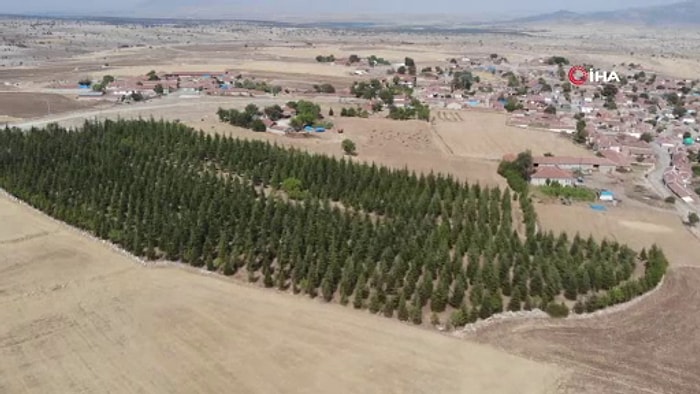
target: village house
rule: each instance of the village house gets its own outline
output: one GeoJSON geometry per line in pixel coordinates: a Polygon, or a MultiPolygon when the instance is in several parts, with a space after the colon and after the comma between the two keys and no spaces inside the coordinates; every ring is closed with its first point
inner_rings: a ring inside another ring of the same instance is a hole
{"type": "Polygon", "coordinates": [[[541,157],[533,157],[533,164],[535,168],[544,167],[556,167],[563,169],[574,171],[589,172],[595,171],[606,172],[611,172],[615,170],[617,166],[615,163],[605,158],[599,157],[556,157],[552,156],[550,157],[545,156],[541,157]]]}
{"type": "Polygon", "coordinates": [[[572,172],[555,166],[546,166],[537,168],[534,174],[531,175],[530,180],[530,184],[537,186],[547,185],[555,182],[563,186],[570,186],[574,185],[576,179],[572,172]]]}
{"type": "Polygon", "coordinates": [[[631,166],[631,162],[629,157],[617,151],[610,149],[604,149],[597,152],[605,158],[616,164],[617,168],[625,170],[629,170],[631,166]]]}
{"type": "Polygon", "coordinates": [[[417,80],[416,76],[405,74],[407,75],[397,75],[399,79],[398,84],[406,87],[411,88],[415,87],[417,80]]]}

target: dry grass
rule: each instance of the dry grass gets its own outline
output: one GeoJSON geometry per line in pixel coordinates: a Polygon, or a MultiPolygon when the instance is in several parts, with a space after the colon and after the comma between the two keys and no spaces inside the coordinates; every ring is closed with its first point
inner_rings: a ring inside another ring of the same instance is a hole
{"type": "Polygon", "coordinates": [[[183,269],[142,267],[98,242],[86,238],[36,212],[1,197],[0,202],[0,307],[0,392],[15,393],[74,392],[152,393],[237,392],[256,393],[358,392],[369,393],[436,393],[491,392],[520,394],[553,392],[562,371],[552,366],[535,363],[476,344],[463,342],[383,318],[352,310],[198,274],[183,269]]]}

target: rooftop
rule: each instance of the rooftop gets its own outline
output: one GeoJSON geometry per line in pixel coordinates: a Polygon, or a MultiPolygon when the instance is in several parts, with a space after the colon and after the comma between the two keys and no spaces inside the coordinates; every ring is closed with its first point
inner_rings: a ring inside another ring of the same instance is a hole
{"type": "Polygon", "coordinates": [[[547,165],[592,165],[615,166],[616,164],[610,160],[606,158],[596,157],[580,157],[556,156],[549,157],[546,156],[542,157],[534,157],[533,159],[534,163],[538,165],[542,164],[547,165]]]}
{"type": "Polygon", "coordinates": [[[562,169],[558,167],[539,167],[536,171],[531,177],[533,179],[573,179],[574,177],[573,173],[569,171],[562,169]]]}

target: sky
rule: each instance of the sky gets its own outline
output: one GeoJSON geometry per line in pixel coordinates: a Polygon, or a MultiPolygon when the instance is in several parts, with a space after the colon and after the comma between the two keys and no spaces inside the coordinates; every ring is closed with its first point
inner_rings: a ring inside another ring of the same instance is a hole
{"type": "Polygon", "coordinates": [[[478,2],[459,0],[286,0],[97,0],[0,0],[0,13],[58,13],[102,16],[171,17],[241,18],[267,16],[271,19],[296,15],[310,17],[326,14],[360,15],[374,13],[389,15],[396,13],[405,14],[440,14],[463,15],[469,19],[498,16],[523,16],[564,10],[578,12],[592,12],[653,5],[670,4],[682,0],[590,0],[575,2],[560,0],[490,0],[478,2]]]}

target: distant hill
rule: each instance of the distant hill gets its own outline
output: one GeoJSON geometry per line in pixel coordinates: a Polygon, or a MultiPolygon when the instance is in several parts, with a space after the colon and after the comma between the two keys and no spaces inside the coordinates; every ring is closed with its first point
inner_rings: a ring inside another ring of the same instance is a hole
{"type": "Polygon", "coordinates": [[[660,26],[661,25],[691,25],[700,26],[700,0],[690,0],[667,5],[631,8],[613,11],[586,13],[577,13],[563,10],[555,12],[501,22],[507,24],[555,23],[588,23],[593,22],[639,24],[660,26]]]}

